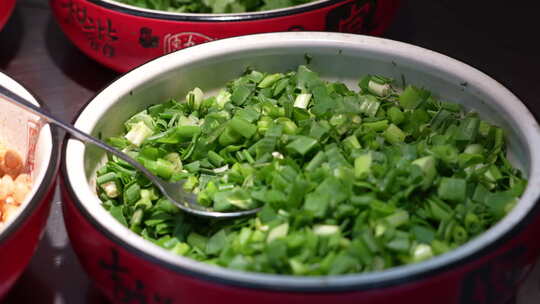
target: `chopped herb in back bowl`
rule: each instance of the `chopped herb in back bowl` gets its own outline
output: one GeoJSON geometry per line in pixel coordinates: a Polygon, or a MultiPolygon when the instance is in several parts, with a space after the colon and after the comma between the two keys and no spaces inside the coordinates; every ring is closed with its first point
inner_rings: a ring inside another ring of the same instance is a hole
{"type": "Polygon", "coordinates": [[[284,8],[311,2],[315,0],[116,0],[116,1],[140,7],[157,10],[184,13],[239,13],[257,11],[263,11],[284,8]]]}

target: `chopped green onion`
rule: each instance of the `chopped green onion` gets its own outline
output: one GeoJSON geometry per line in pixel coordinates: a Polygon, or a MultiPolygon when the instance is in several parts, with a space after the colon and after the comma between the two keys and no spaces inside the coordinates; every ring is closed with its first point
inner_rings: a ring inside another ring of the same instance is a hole
{"type": "Polygon", "coordinates": [[[430,96],[430,92],[423,89],[417,88],[413,86],[407,86],[399,98],[400,106],[405,109],[416,109],[430,96]]]}
{"type": "Polygon", "coordinates": [[[485,122],[475,113],[466,113],[461,105],[440,101],[435,93],[412,86],[397,88],[393,79],[368,74],[359,81],[360,92],[350,89],[345,83],[325,81],[307,67],[302,65],[295,71],[271,74],[251,69],[228,84],[214,96],[204,97],[202,90],[195,88],[187,93],[185,101],[168,100],[139,112],[124,123],[124,133],[107,140],[141,163],[155,174],[168,181],[182,181],[184,190],[195,194],[200,205],[220,213],[262,207],[255,216],[240,219],[214,221],[191,216],[163,197],[147,179],[118,157],[110,157],[104,166],[97,170],[96,189],[103,206],[116,220],[144,238],[176,254],[207,263],[236,270],[311,276],[377,271],[404,264],[421,262],[449,251],[467,242],[492,226],[515,206],[528,183],[507,159],[504,134],[501,128],[485,122]]]}
{"type": "Polygon", "coordinates": [[[372,157],[370,153],[366,153],[357,157],[356,158],[354,162],[355,176],[357,179],[361,178],[367,173],[371,170],[370,169],[372,161],[372,157]]]}
{"type": "Polygon", "coordinates": [[[390,90],[390,85],[388,84],[380,84],[374,81],[370,80],[368,84],[368,88],[370,92],[378,96],[385,96],[389,94],[390,90]]]}
{"type": "Polygon", "coordinates": [[[230,121],[229,126],[230,126],[232,130],[246,138],[250,138],[255,134],[257,130],[256,126],[241,118],[235,117],[230,121]]]}
{"type": "Polygon", "coordinates": [[[288,223],[284,223],[272,229],[268,234],[268,236],[266,240],[267,243],[270,243],[275,240],[279,238],[282,238],[286,236],[288,231],[289,227],[288,223]]]}
{"type": "Polygon", "coordinates": [[[142,120],[131,127],[131,129],[125,136],[126,139],[131,143],[136,146],[140,146],[144,140],[153,134],[153,130],[148,127],[142,120]]]}
{"type": "Polygon", "coordinates": [[[396,144],[403,143],[407,135],[403,132],[400,128],[393,124],[390,124],[383,134],[386,140],[392,144],[396,144]]]}
{"type": "Polygon", "coordinates": [[[442,199],[458,203],[465,201],[466,197],[466,182],[464,179],[456,178],[447,178],[442,178],[438,188],[438,194],[442,199]]]}
{"type": "Polygon", "coordinates": [[[304,94],[299,94],[296,98],[294,103],[294,107],[305,109],[307,109],[308,106],[311,98],[312,96],[312,94],[306,93],[302,93],[304,94]]]}
{"type": "Polygon", "coordinates": [[[284,75],[280,73],[276,73],[276,74],[267,75],[258,85],[259,88],[267,88],[274,84],[275,83],[284,76],[284,75]]]}
{"type": "Polygon", "coordinates": [[[405,114],[401,111],[399,107],[393,106],[387,111],[388,117],[389,115],[390,120],[393,124],[398,125],[402,123],[405,119],[405,114]]]}
{"type": "Polygon", "coordinates": [[[305,136],[301,136],[296,139],[286,146],[287,151],[295,152],[299,154],[304,155],[306,154],[317,145],[317,141],[315,139],[305,136]]]}
{"type": "Polygon", "coordinates": [[[419,244],[414,247],[413,252],[413,261],[416,262],[420,262],[428,259],[432,257],[433,257],[433,252],[431,246],[430,246],[426,244],[419,244]]]}
{"type": "Polygon", "coordinates": [[[117,184],[115,181],[111,181],[107,182],[100,184],[100,186],[109,198],[115,198],[119,196],[120,194],[117,184]]]}

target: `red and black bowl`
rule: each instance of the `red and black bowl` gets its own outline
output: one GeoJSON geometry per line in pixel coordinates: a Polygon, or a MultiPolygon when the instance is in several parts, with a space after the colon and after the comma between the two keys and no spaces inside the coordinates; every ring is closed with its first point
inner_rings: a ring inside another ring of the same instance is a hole
{"type": "Polygon", "coordinates": [[[400,0],[319,0],[306,4],[277,10],[232,14],[199,14],[175,13],[145,9],[120,3],[113,0],[49,0],[56,19],[62,29],[72,42],[87,55],[108,67],[120,72],[125,72],[147,61],[180,49],[218,39],[256,33],[290,31],[326,31],[376,35],[381,35],[389,25],[396,12],[400,0]]]}
{"type": "Polygon", "coordinates": [[[1,1],[0,2],[0,30],[1,30],[11,15],[15,6],[16,0],[3,0],[1,1]]]}
{"type": "MultiPolygon", "coordinates": [[[[10,212],[6,220],[0,224],[0,300],[2,299],[25,269],[35,251],[42,234],[49,213],[51,201],[54,193],[59,157],[59,152],[57,133],[46,125],[42,126],[37,117],[27,113],[0,97],[0,140],[4,146],[17,151],[23,156],[26,172],[31,174],[33,186],[23,202],[14,212],[10,212]]],[[[4,74],[0,72],[0,85],[7,88],[37,105],[36,100],[28,91],[15,81],[4,74]]]]}
{"type": "Polygon", "coordinates": [[[480,71],[449,57],[412,45],[369,36],[322,32],[289,32],[252,35],[225,39],[193,47],[158,58],[125,74],[94,97],[82,111],[75,122],[78,128],[104,138],[119,135],[123,129],[123,121],[148,106],[174,97],[183,96],[194,87],[199,87],[205,92],[215,92],[229,81],[243,74],[248,67],[271,73],[291,70],[304,63],[307,52],[311,57],[310,67],[325,79],[342,81],[354,89],[360,76],[370,74],[403,79],[436,92],[441,99],[455,101],[478,112],[482,118],[498,125],[506,131],[509,158],[514,165],[522,169],[529,182],[527,189],[512,211],[490,229],[457,249],[417,264],[401,266],[378,272],[331,276],[305,277],[242,272],[201,263],[172,253],[140,237],[114,219],[102,206],[95,192],[95,172],[103,164],[105,153],[72,139],[65,140],[62,164],[64,211],[66,224],[72,244],[84,268],[106,296],[114,302],[177,303],[332,303],[503,303],[512,297],[540,255],[540,243],[537,239],[540,223],[537,203],[540,196],[540,127],[522,102],[500,84],[480,71]]]}

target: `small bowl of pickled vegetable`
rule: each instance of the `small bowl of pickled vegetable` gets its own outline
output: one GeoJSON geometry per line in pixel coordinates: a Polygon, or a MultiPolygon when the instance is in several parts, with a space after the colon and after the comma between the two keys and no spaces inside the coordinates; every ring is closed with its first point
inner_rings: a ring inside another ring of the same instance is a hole
{"type": "Polygon", "coordinates": [[[168,55],[128,72],[97,95],[82,111],[75,124],[134,157],[162,179],[184,180],[184,190],[196,193],[200,205],[222,212],[262,207],[255,216],[219,222],[183,214],[130,166],[96,148],[66,139],[63,166],[66,223],[74,248],[86,270],[110,300],[135,299],[206,303],[221,301],[269,303],[314,302],[366,303],[431,302],[436,298],[445,303],[467,303],[479,298],[499,300],[513,295],[540,253],[534,234],[540,224],[536,205],[540,192],[540,136],[538,124],[524,105],[503,86],[474,68],[440,54],[411,45],[367,36],[320,32],[253,35],[220,40],[168,55]]]}
{"type": "Polygon", "coordinates": [[[11,15],[13,10],[15,6],[15,0],[5,0],[1,2],[0,3],[0,30],[1,30],[11,15]]]}
{"type": "Polygon", "coordinates": [[[120,72],[125,72],[141,64],[158,57],[181,49],[219,39],[255,33],[293,31],[321,31],[344,32],[374,35],[381,35],[393,19],[398,7],[399,0],[371,0],[367,1],[347,0],[186,0],[179,1],[128,0],[49,0],[55,18],[63,31],[76,46],[91,58],[110,68],[120,72]]]}
{"type": "MultiPolygon", "coordinates": [[[[50,205],[54,193],[59,151],[54,148],[56,136],[48,126],[42,126],[38,118],[23,111],[11,103],[0,98],[0,270],[0,299],[2,299],[20,276],[28,264],[38,244],[49,213],[50,205]]],[[[36,100],[30,93],[14,80],[0,72],[0,84],[14,92],[37,104],[36,100]]]]}

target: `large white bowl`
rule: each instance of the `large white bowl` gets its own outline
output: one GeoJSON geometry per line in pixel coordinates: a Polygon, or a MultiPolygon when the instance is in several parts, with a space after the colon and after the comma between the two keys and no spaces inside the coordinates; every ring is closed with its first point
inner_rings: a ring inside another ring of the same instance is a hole
{"type": "MultiPolygon", "coordinates": [[[[94,173],[104,156],[103,152],[73,140],[66,141],[63,169],[66,196],[71,202],[66,205],[66,218],[71,239],[84,266],[109,297],[118,299],[105,270],[95,267],[97,260],[110,255],[122,261],[133,279],[140,280],[147,290],[156,290],[177,300],[208,302],[224,297],[233,301],[247,302],[255,296],[263,303],[275,301],[318,301],[338,300],[357,303],[367,299],[392,303],[412,297],[430,304],[433,296],[441,296],[438,302],[453,303],[471,293],[477,272],[507,260],[512,263],[511,270],[517,273],[525,272],[540,252],[540,242],[534,241],[534,229],[540,229],[536,204],[540,195],[540,129],[533,116],[515,96],[500,84],[480,71],[449,57],[412,45],[384,39],[357,35],[313,32],[263,34],[226,39],[194,47],[156,59],[124,75],[99,93],[83,110],[76,121],[77,128],[105,138],[120,134],[122,122],[148,105],[164,101],[168,98],[185,96],[186,92],[196,86],[207,92],[215,91],[250,67],[270,72],[287,71],[305,63],[305,53],[313,57],[310,67],[325,79],[341,81],[355,88],[360,75],[375,74],[400,79],[403,75],[409,83],[428,88],[445,100],[454,101],[480,113],[481,117],[502,127],[506,132],[509,158],[529,178],[529,185],[516,207],[504,218],[486,232],[455,250],[418,264],[401,266],[378,272],[326,277],[300,277],[240,272],[208,265],[175,255],[143,239],[120,224],[101,207],[93,185],[94,173]]],[[[515,290],[517,282],[509,282],[507,288],[515,290]]],[[[487,274],[486,285],[491,276],[487,274]]]]}

